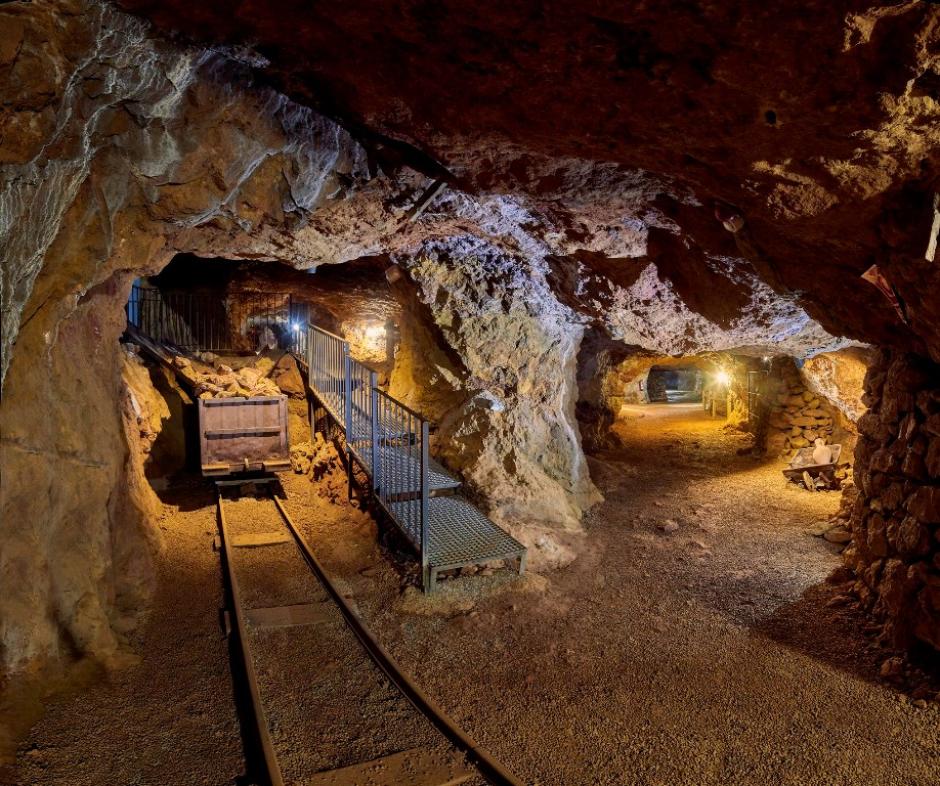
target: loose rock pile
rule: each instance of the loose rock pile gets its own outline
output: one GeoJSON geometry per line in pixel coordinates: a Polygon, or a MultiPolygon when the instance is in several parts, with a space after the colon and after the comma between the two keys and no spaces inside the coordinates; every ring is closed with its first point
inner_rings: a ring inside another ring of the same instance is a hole
{"type": "Polygon", "coordinates": [[[290,457],[292,469],[296,474],[307,474],[313,470],[315,475],[329,468],[332,459],[335,455],[335,450],[331,450],[330,446],[324,439],[321,433],[317,432],[315,436],[315,442],[304,442],[293,445],[290,450],[290,457]]]}
{"type": "Polygon", "coordinates": [[[247,366],[236,371],[231,367],[222,363],[217,364],[214,372],[206,372],[196,368],[188,358],[178,356],[174,358],[174,363],[194,385],[198,397],[202,399],[244,397],[243,398],[281,396],[281,389],[259,369],[247,366]]]}
{"type": "Polygon", "coordinates": [[[821,438],[830,443],[833,432],[833,412],[831,406],[804,385],[795,366],[787,364],[783,371],[775,402],[775,408],[770,417],[767,447],[772,454],[792,457],[797,450],[814,444],[816,439],[821,438]]]}
{"type": "Polygon", "coordinates": [[[325,440],[321,432],[317,432],[313,442],[304,442],[293,445],[290,452],[292,469],[297,474],[308,475],[310,480],[316,482],[316,494],[330,503],[344,505],[348,504],[347,493],[347,476],[339,455],[333,442],[325,440]]]}
{"type": "Polygon", "coordinates": [[[916,356],[883,351],[869,370],[863,400],[870,410],[858,420],[860,436],[856,450],[855,479],[860,494],[853,507],[851,519],[852,546],[844,552],[845,561],[855,574],[854,590],[864,606],[885,621],[885,639],[896,646],[909,646],[916,638],[940,650],[940,367],[916,356]]]}

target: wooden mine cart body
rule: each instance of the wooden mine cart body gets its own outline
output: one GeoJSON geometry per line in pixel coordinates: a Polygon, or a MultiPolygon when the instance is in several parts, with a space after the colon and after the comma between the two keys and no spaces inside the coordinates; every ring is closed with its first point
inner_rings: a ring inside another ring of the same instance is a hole
{"type": "Polygon", "coordinates": [[[199,399],[198,404],[201,467],[203,476],[217,476],[259,471],[272,472],[284,471],[290,468],[287,404],[286,396],[267,397],[199,399]]]}

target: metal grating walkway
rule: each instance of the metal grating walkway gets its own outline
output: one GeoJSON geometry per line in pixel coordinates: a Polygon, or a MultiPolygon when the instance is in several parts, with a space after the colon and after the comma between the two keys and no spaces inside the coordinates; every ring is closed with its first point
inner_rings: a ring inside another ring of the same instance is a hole
{"type": "MultiPolygon", "coordinates": [[[[420,493],[420,464],[409,451],[393,446],[379,446],[384,456],[383,462],[388,466],[382,481],[399,490],[399,493],[420,493]]],[[[459,489],[461,482],[447,471],[439,462],[432,458],[428,463],[428,480],[431,492],[459,489]]],[[[350,443],[350,447],[368,475],[372,476],[372,451],[371,440],[358,440],[350,443]]]]}
{"type": "MultiPolygon", "coordinates": [[[[462,483],[429,455],[430,428],[427,420],[377,387],[377,374],[350,357],[348,341],[310,324],[294,348],[295,355],[303,352],[310,394],[344,433],[348,459],[359,464],[369,478],[369,493],[416,550],[421,560],[423,585],[426,591],[433,591],[439,571],[498,561],[517,561],[520,576],[525,570],[526,549],[467,500],[455,493],[462,483]]],[[[352,494],[352,471],[348,477],[352,494]]]]}
{"type": "MultiPolygon", "coordinates": [[[[526,548],[500,528],[468,501],[458,495],[431,498],[427,509],[430,518],[428,556],[431,567],[435,571],[476,564],[482,564],[501,559],[523,559],[526,548]]],[[[392,512],[407,518],[407,503],[391,503],[392,512]]]]}

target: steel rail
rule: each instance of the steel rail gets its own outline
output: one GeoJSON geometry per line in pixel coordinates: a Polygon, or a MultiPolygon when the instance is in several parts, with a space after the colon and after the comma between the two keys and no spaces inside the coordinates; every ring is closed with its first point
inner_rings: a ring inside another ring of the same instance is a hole
{"type": "Polygon", "coordinates": [[[456,747],[464,752],[473,762],[482,775],[494,786],[524,786],[523,782],[506,769],[491,753],[480,745],[457,725],[438,704],[425,694],[422,690],[404,671],[373,635],[337,589],[290,517],[279,498],[269,490],[269,493],[309,567],[337,605],[346,621],[372,660],[418,711],[423,715],[456,747]]]}
{"type": "Polygon", "coordinates": [[[414,417],[421,421],[424,421],[424,417],[418,412],[410,408],[384,391],[377,387],[376,390],[377,394],[414,417]]]}
{"type": "Polygon", "coordinates": [[[326,330],[308,321],[307,325],[309,328],[314,330],[329,337],[345,343],[346,340],[341,336],[326,330]]]}
{"type": "Polygon", "coordinates": [[[225,519],[221,489],[217,486],[217,509],[221,534],[222,554],[232,599],[232,612],[234,616],[251,699],[257,734],[261,745],[265,767],[270,786],[284,786],[284,780],[279,766],[262,704],[255,665],[248,640],[240,592],[228,548],[229,541],[227,524],[225,519]]]}

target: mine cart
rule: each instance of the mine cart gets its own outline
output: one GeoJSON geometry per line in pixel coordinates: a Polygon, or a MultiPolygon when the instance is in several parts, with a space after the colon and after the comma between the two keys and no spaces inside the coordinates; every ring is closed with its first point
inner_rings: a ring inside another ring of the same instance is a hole
{"type": "Polygon", "coordinates": [[[820,487],[827,488],[838,488],[836,481],[835,474],[840,465],[841,447],[840,443],[827,446],[831,449],[831,461],[825,464],[815,464],[813,457],[814,446],[802,448],[796,452],[787,468],[783,469],[783,474],[790,480],[798,483],[802,481],[808,489],[813,490],[820,487]],[[811,481],[813,488],[809,489],[811,481]],[[823,481],[821,485],[817,480],[823,481]]]}
{"type": "Polygon", "coordinates": [[[277,472],[290,469],[287,404],[286,395],[265,397],[198,399],[201,468],[204,476],[216,476],[258,471],[277,472]]]}

